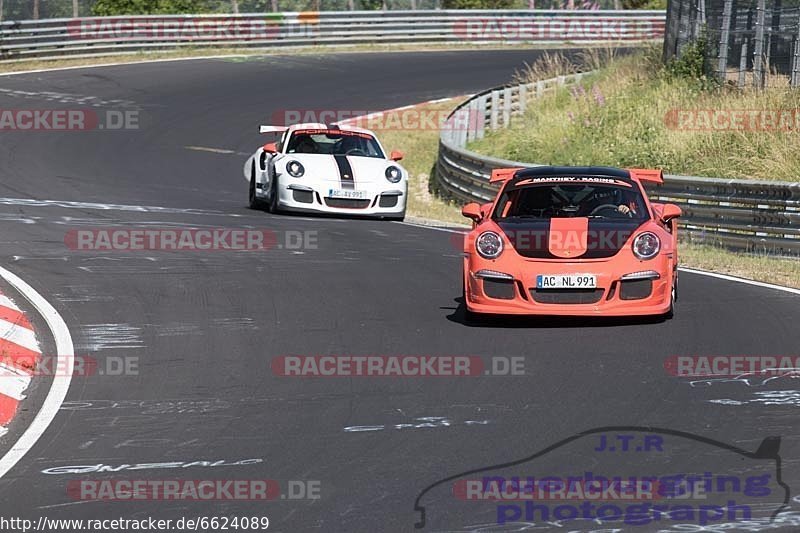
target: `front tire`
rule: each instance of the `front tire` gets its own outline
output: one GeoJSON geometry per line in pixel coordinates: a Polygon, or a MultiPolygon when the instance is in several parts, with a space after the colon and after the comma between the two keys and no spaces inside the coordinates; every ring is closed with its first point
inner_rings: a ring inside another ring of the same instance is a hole
{"type": "Polygon", "coordinates": [[[673,282],[671,292],[671,300],[670,307],[668,311],[665,315],[665,319],[670,319],[674,318],[676,303],[678,299],[678,274],[675,270],[673,277],[673,282]]]}
{"type": "Polygon", "coordinates": [[[462,275],[462,296],[464,307],[464,323],[467,325],[474,325],[478,322],[479,316],[478,314],[474,312],[469,310],[467,303],[466,281],[465,276],[462,275]]]}
{"type": "Polygon", "coordinates": [[[251,171],[250,181],[249,186],[249,209],[260,210],[264,207],[262,203],[256,196],[256,177],[255,164],[254,162],[251,171]]]}
{"type": "Polygon", "coordinates": [[[280,209],[278,201],[278,190],[277,177],[272,177],[270,189],[271,191],[269,203],[269,212],[275,214],[279,213],[280,209]]]}

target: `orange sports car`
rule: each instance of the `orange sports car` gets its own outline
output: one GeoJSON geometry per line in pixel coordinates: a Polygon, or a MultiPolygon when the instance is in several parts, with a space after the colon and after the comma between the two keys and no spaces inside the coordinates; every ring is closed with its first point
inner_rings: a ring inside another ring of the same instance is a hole
{"type": "Polygon", "coordinates": [[[483,314],[602,316],[663,315],[671,318],[677,296],[677,221],[682,211],[677,205],[650,202],[642,182],[664,183],[661,170],[622,169],[599,167],[545,167],[495,169],[490,180],[501,185],[494,201],[481,205],[472,202],[463,207],[462,214],[473,221],[473,229],[465,235],[463,271],[465,305],[468,319],[483,314]]]}

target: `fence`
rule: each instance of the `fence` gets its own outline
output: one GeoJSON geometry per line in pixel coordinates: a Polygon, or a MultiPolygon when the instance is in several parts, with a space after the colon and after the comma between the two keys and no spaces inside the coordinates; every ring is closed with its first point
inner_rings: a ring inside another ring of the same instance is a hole
{"type": "Polygon", "coordinates": [[[228,15],[188,15],[140,16],[5,22],[0,25],[0,59],[52,58],[69,55],[92,56],[133,53],[145,50],[162,50],[183,47],[249,47],[264,48],[284,46],[423,43],[505,42],[554,43],[574,45],[628,43],[662,38],[664,30],[664,11],[560,11],[435,10],[425,11],[295,12],[291,13],[228,15]]]}
{"type": "MultiPolygon", "coordinates": [[[[648,187],[651,199],[678,204],[684,211],[681,224],[684,236],[695,242],[720,244],[733,249],[795,255],[800,254],[800,183],[773,182],[678,176],[665,176],[665,185],[648,187]]],[[[469,141],[482,138],[487,131],[510,126],[512,117],[524,114],[528,101],[566,85],[578,83],[586,74],[576,74],[522,85],[494,88],[473,96],[451,113],[441,131],[436,169],[436,180],[440,189],[448,195],[462,202],[493,200],[498,187],[488,181],[493,168],[537,166],[532,164],[489,157],[467,150],[466,146],[469,141]]]]}
{"type": "Polygon", "coordinates": [[[704,53],[706,73],[725,83],[762,88],[770,84],[783,84],[790,83],[792,87],[800,87],[800,8],[795,1],[771,0],[671,0],[668,8],[665,47],[665,59],[680,57],[689,43],[696,42],[703,36],[705,41],[704,53]]]}
{"type": "MultiPolygon", "coordinates": [[[[412,10],[449,9],[448,0],[190,0],[184,0],[179,4],[173,1],[172,5],[177,5],[194,13],[222,13],[226,14],[305,11],[412,10]]],[[[105,3],[99,0],[0,0],[0,20],[26,20],[107,15],[103,8],[105,3]]],[[[517,9],[622,9],[622,0],[505,0],[496,8],[517,9]]],[[[140,2],[129,6],[141,9],[146,5],[140,2]]]]}

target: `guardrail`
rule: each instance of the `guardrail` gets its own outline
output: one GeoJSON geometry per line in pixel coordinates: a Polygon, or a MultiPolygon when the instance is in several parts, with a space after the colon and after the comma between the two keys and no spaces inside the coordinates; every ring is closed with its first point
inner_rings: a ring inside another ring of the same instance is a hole
{"type": "Polygon", "coordinates": [[[665,25],[665,11],[560,10],[430,10],[426,11],[363,11],[266,13],[231,15],[173,15],[54,19],[35,21],[7,21],[0,23],[0,59],[55,58],[65,56],[101,56],[190,47],[266,48],[292,46],[427,43],[515,42],[577,44],[602,43],[628,43],[663,38],[665,25]]]}
{"type": "MultiPolygon", "coordinates": [[[[680,221],[684,236],[695,242],[719,244],[734,249],[796,255],[800,253],[800,183],[741,180],[666,175],[664,185],[648,187],[650,198],[679,205],[685,213],[680,221]]],[[[577,83],[591,72],[560,77],[522,85],[497,87],[475,95],[455,109],[442,127],[436,169],[436,179],[442,191],[463,202],[493,200],[498,187],[488,181],[493,168],[538,166],[530,163],[500,159],[479,154],[466,148],[468,142],[482,138],[487,130],[509,127],[512,117],[524,114],[528,102],[562,86],[577,83]]]]}

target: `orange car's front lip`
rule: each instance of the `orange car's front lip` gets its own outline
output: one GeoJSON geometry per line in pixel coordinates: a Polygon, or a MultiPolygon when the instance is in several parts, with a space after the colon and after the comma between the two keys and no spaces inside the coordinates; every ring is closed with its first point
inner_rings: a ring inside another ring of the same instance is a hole
{"type": "Polygon", "coordinates": [[[669,310],[671,302],[672,264],[671,253],[649,261],[641,261],[630,255],[623,254],[608,260],[598,261],[489,261],[473,255],[465,259],[464,266],[468,275],[467,306],[470,311],[481,313],[502,314],[596,316],[619,316],[664,314],[669,310]],[[541,274],[594,274],[597,278],[597,288],[603,290],[602,296],[595,303],[537,303],[529,291],[536,287],[536,276],[541,274]],[[653,279],[651,296],[635,300],[620,300],[618,289],[609,299],[609,288],[625,274],[650,270],[658,273],[659,279],[653,279]],[[475,273],[484,269],[510,274],[514,280],[514,299],[491,298],[484,294],[481,280],[475,277],[475,273]]]}

